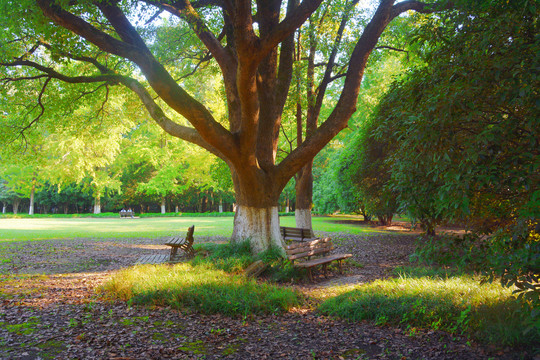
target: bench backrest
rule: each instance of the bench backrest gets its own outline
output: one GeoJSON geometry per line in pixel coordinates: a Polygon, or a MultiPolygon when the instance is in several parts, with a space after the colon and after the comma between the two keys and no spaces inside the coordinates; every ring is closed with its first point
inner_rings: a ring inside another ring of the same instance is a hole
{"type": "Polygon", "coordinates": [[[312,241],[298,242],[294,243],[290,245],[286,246],[286,251],[288,259],[291,261],[302,258],[325,254],[330,252],[333,247],[330,238],[321,238],[312,241]]]}
{"type": "Polygon", "coordinates": [[[281,236],[285,240],[301,241],[305,241],[305,239],[311,239],[315,238],[315,237],[312,230],[310,229],[301,228],[287,227],[280,227],[281,236]]]}
{"type": "Polygon", "coordinates": [[[193,225],[188,228],[188,229],[186,237],[186,241],[191,244],[194,242],[193,233],[194,235],[194,225],[193,225]]]}

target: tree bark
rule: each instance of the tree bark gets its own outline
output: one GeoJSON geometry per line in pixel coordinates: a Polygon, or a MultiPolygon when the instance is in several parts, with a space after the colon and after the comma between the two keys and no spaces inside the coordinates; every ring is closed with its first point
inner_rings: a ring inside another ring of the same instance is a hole
{"type": "Polygon", "coordinates": [[[34,215],[34,200],[36,184],[36,180],[35,176],[32,180],[32,186],[30,195],[29,214],[30,215],[34,215]]]}
{"type": "Polygon", "coordinates": [[[283,250],[284,245],[282,241],[279,226],[278,206],[261,208],[238,205],[234,220],[234,228],[231,240],[236,243],[249,240],[251,245],[251,252],[256,253],[264,251],[271,247],[275,247],[283,250]]]}
{"type": "Polygon", "coordinates": [[[379,215],[377,216],[380,224],[384,226],[388,226],[392,224],[393,215],[379,215]]]}
{"type": "Polygon", "coordinates": [[[165,214],[166,212],[166,200],[164,196],[161,199],[161,214],[165,214]]]}
{"type": "Polygon", "coordinates": [[[93,213],[96,214],[100,214],[101,212],[101,199],[100,195],[98,195],[94,197],[94,209],[93,213]]]}
{"type": "Polygon", "coordinates": [[[21,201],[19,198],[17,198],[13,200],[13,205],[12,203],[13,209],[13,213],[16,214],[18,213],[18,209],[21,201]]]}
{"type": "Polygon", "coordinates": [[[295,217],[296,227],[301,228],[312,229],[312,219],[311,221],[312,213],[311,211],[312,207],[313,181],[312,170],[312,162],[309,162],[302,170],[297,177],[296,184],[296,200],[295,217]]]}

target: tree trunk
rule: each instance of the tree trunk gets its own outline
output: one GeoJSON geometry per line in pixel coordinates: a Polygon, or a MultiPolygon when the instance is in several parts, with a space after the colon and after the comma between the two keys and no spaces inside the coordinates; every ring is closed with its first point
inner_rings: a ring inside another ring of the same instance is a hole
{"type": "Polygon", "coordinates": [[[223,203],[222,199],[220,199],[219,206],[219,213],[222,213],[223,211],[223,203]]]}
{"type": "Polygon", "coordinates": [[[18,213],[18,210],[21,200],[17,198],[13,200],[13,213],[16,214],[18,213]]]}
{"type": "Polygon", "coordinates": [[[231,238],[231,242],[236,243],[249,240],[251,245],[251,251],[256,254],[264,251],[272,247],[277,247],[284,253],[284,245],[281,238],[278,209],[279,196],[281,192],[282,188],[276,187],[277,179],[262,172],[258,171],[253,172],[249,169],[243,168],[243,179],[233,174],[233,180],[235,191],[237,204],[234,222],[234,230],[231,238]],[[258,180],[259,184],[254,183],[254,177],[258,180]]]}
{"type": "Polygon", "coordinates": [[[161,202],[161,214],[165,214],[166,212],[166,201],[165,197],[162,197],[161,202]]]}
{"type": "Polygon", "coordinates": [[[35,184],[36,180],[34,177],[32,181],[32,186],[30,195],[29,214],[30,215],[34,215],[34,205],[35,187],[36,187],[35,184]]]}
{"type": "Polygon", "coordinates": [[[296,202],[295,217],[296,227],[301,228],[312,229],[312,223],[311,216],[313,185],[312,167],[312,162],[309,162],[302,170],[297,177],[296,186],[296,202]]]}
{"type": "Polygon", "coordinates": [[[252,253],[259,253],[266,250],[270,247],[277,247],[283,249],[284,244],[282,243],[279,225],[278,206],[263,208],[257,208],[238,205],[234,220],[234,230],[231,239],[232,242],[238,243],[249,239],[252,253]]]}
{"type": "Polygon", "coordinates": [[[7,209],[7,204],[5,203],[3,203],[2,212],[4,214],[6,213],[7,209]]]}
{"type": "Polygon", "coordinates": [[[96,214],[100,214],[101,212],[101,200],[100,196],[96,196],[94,199],[94,209],[93,213],[96,214]]]}
{"type": "Polygon", "coordinates": [[[393,215],[379,215],[378,217],[379,223],[383,226],[387,226],[391,225],[393,217],[393,215]]]}

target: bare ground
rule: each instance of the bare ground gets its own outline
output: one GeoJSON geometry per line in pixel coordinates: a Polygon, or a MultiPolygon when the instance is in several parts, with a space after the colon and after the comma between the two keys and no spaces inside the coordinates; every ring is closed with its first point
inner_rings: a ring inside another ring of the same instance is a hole
{"type": "MultiPolygon", "coordinates": [[[[0,359],[192,359],[196,358],[221,359],[499,359],[533,359],[525,350],[505,349],[483,346],[439,331],[419,331],[413,337],[396,328],[376,326],[367,322],[355,323],[324,317],[307,308],[294,310],[284,315],[231,318],[217,315],[209,316],[163,308],[132,307],[123,302],[109,300],[96,292],[115,270],[132,265],[140,255],[169,251],[162,244],[164,239],[82,239],[0,244],[0,359]]],[[[304,291],[320,290],[332,284],[361,283],[390,276],[393,267],[407,264],[408,255],[413,251],[414,236],[401,234],[364,237],[341,233],[332,235],[337,251],[354,253],[353,259],[362,266],[347,265],[344,275],[333,273],[328,279],[318,276],[314,284],[302,283],[299,288],[304,291]]],[[[225,241],[225,238],[200,238],[196,241],[225,241]]]]}

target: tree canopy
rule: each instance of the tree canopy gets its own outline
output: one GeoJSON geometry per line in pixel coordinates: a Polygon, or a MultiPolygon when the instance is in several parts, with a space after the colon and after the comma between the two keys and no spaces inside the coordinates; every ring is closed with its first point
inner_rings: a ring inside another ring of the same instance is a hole
{"type": "MultiPolygon", "coordinates": [[[[2,44],[0,58],[5,100],[17,92],[26,92],[20,107],[8,115],[8,124],[20,130],[20,135],[43,118],[54,102],[57,116],[64,119],[73,103],[85,96],[108,100],[111,87],[119,85],[136,95],[154,121],[171,135],[198,145],[224,160],[231,168],[238,208],[233,239],[252,238],[253,251],[262,251],[272,244],[281,247],[277,215],[277,202],[281,192],[291,178],[346,126],[355,109],[360,86],[368,59],[383,31],[393,19],[408,11],[430,12],[434,9],[417,0],[402,1],[382,0],[361,31],[351,31],[351,51],[340,58],[344,66],[341,89],[336,95],[335,105],[314,132],[278,163],[277,158],[282,113],[288,96],[293,72],[294,34],[321,6],[322,0],[287,1],[217,1],[177,2],[148,0],[79,2],[44,0],[9,1],[2,2],[2,44]],[[225,117],[218,116],[197,92],[187,92],[185,77],[209,63],[208,68],[220,74],[227,107],[225,117]],[[32,86],[16,87],[21,81],[32,86]]],[[[321,52],[317,54],[325,62],[330,54],[321,52]]],[[[350,27],[356,27],[360,23],[352,21],[350,27]]]]}

